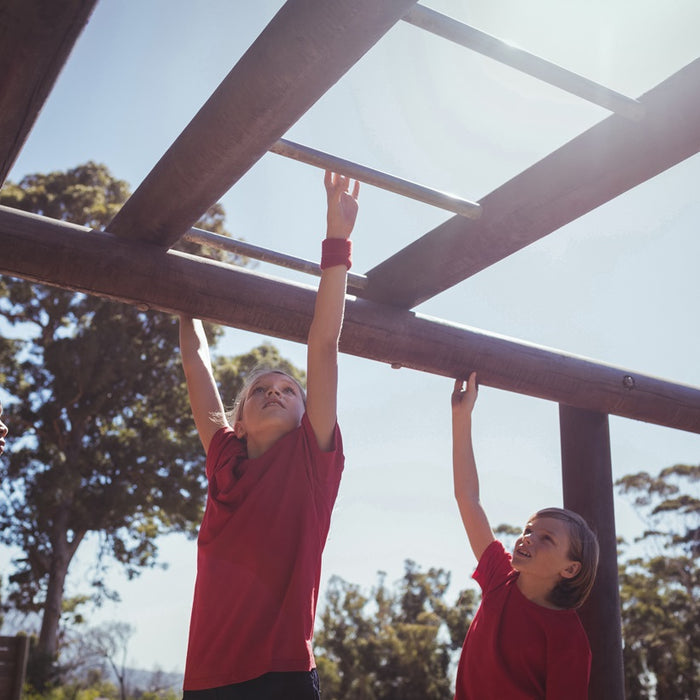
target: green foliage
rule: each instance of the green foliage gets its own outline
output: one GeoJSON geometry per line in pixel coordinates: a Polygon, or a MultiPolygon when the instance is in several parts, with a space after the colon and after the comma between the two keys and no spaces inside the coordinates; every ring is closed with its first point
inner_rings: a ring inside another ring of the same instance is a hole
{"type": "Polygon", "coordinates": [[[476,606],[476,593],[472,590],[462,591],[456,605],[450,606],[445,600],[450,581],[450,574],[439,568],[422,573],[413,561],[406,561],[404,577],[393,591],[386,587],[382,573],[376,587],[368,597],[356,586],[334,576],[329,583],[325,608],[321,616],[321,626],[316,635],[317,660],[324,698],[351,700],[389,700],[395,698],[410,700],[434,700],[452,698],[450,668],[454,652],[460,649],[476,606]]]}
{"type": "MultiPolygon", "coordinates": [[[[183,239],[177,242],[173,249],[200,256],[242,266],[248,266],[252,263],[248,258],[206,245],[191,242],[183,239]]],[[[220,235],[229,236],[225,228],[225,212],[221,203],[215,203],[208,210],[202,218],[196,223],[195,227],[220,235]]]]}
{"type": "Polygon", "coordinates": [[[42,691],[36,691],[30,687],[26,688],[23,696],[23,700],[119,700],[119,691],[113,684],[103,681],[87,688],[83,688],[78,684],[70,683],[55,687],[48,688],[42,691]]]}
{"type": "Polygon", "coordinates": [[[57,220],[66,221],[92,228],[99,228],[104,226],[112,219],[129,195],[129,188],[127,182],[113,178],[106,166],[89,162],[65,172],[54,172],[47,174],[33,174],[25,176],[18,184],[7,182],[0,192],[0,204],[41,215],[57,220]]]}
{"type": "Polygon", "coordinates": [[[694,700],[700,691],[700,660],[697,653],[700,648],[700,571],[697,560],[700,544],[698,537],[700,522],[700,496],[698,489],[700,466],[676,465],[663,470],[655,477],[645,472],[626,476],[615,483],[621,492],[629,497],[646,523],[647,529],[637,542],[643,546],[647,556],[631,556],[621,563],[619,571],[627,694],[631,698],[656,698],[660,700],[694,700]]]}

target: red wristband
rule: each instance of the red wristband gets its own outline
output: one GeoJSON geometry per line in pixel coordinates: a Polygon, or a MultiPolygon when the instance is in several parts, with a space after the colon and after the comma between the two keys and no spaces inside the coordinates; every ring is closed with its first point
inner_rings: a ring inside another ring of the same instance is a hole
{"type": "Polygon", "coordinates": [[[352,250],[352,243],[350,239],[336,238],[327,238],[322,241],[322,257],[320,265],[321,271],[331,267],[339,265],[345,265],[348,270],[351,268],[352,260],[351,256],[352,250]]]}

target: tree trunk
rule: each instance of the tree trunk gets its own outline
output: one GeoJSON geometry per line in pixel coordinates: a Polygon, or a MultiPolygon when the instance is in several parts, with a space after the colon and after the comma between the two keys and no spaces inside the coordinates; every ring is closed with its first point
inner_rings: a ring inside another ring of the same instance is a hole
{"type": "Polygon", "coordinates": [[[51,535],[52,550],[50,556],[50,562],[46,596],[36,654],[46,660],[55,660],[58,650],[58,636],[62,607],[65,582],[70,563],[86,532],[74,533],[72,540],[68,539],[68,506],[63,506],[56,516],[51,535]]]}
{"type": "Polygon", "coordinates": [[[54,549],[51,560],[45,603],[37,649],[38,653],[48,658],[55,659],[57,651],[57,645],[58,629],[61,615],[64,586],[69,564],[69,560],[65,553],[59,553],[54,549]]]}

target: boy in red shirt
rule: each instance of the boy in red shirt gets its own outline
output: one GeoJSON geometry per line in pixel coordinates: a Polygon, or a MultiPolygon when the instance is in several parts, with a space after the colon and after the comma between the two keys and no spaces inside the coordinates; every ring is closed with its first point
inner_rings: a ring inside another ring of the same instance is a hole
{"type": "Polygon", "coordinates": [[[482,589],[482,601],[466,636],[458,668],[455,700],[587,700],[591,655],[588,639],[575,609],[585,601],[593,585],[599,554],[597,539],[584,520],[574,512],[559,508],[547,508],[536,513],[525,526],[511,556],[494,536],[479,499],[479,484],[471,437],[471,415],[477,396],[476,374],[471,373],[465,389],[463,380],[456,380],[452,398],[453,462],[455,495],[471,547],[478,561],[474,577],[482,589]]]}

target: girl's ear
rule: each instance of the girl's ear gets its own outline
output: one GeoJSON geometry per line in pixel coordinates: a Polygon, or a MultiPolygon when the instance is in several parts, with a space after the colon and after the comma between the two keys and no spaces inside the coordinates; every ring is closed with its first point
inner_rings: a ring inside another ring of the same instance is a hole
{"type": "Polygon", "coordinates": [[[570,579],[576,576],[580,572],[581,568],[581,562],[576,561],[572,561],[569,565],[564,568],[560,573],[563,578],[570,579]]]}
{"type": "Polygon", "coordinates": [[[234,424],[233,428],[235,436],[240,439],[245,439],[246,433],[242,421],[238,420],[234,424]]]}

